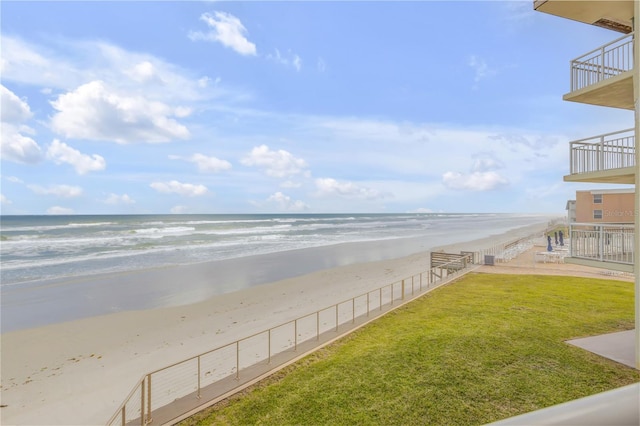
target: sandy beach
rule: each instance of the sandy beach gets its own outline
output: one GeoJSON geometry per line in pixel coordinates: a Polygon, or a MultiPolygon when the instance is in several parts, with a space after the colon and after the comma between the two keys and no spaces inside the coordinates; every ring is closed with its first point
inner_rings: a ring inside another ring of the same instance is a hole
{"type": "MultiPolygon", "coordinates": [[[[173,307],[121,312],[22,330],[2,333],[2,424],[104,424],[115,411],[136,383],[145,373],[247,336],[426,270],[429,266],[428,251],[392,260],[360,263],[328,269],[213,297],[203,302],[173,307]]],[[[555,275],[564,268],[569,274],[612,278],[591,269],[562,264],[526,264],[533,259],[530,251],[508,263],[481,267],[480,272],[541,273],[551,267],[555,275]]],[[[439,248],[449,252],[478,249],[534,233],[539,234],[541,240],[544,226],[536,225],[505,234],[467,243],[459,243],[439,248]]]]}

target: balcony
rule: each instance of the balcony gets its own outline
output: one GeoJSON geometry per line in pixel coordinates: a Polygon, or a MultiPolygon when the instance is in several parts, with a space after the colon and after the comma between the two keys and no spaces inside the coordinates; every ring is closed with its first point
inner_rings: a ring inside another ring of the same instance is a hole
{"type": "Polygon", "coordinates": [[[588,223],[572,223],[569,230],[570,238],[570,248],[569,257],[565,257],[565,262],[569,263],[633,273],[634,257],[634,224],[588,223]]]}
{"type": "Polygon", "coordinates": [[[584,1],[548,0],[534,0],[534,10],[545,13],[580,22],[605,28],[624,33],[630,33],[632,30],[632,18],[634,14],[634,6],[632,0],[598,0],[584,1]]]}
{"type": "Polygon", "coordinates": [[[564,177],[564,181],[573,182],[612,183],[621,184],[635,184],[635,133],[633,128],[624,130],[574,141],[570,143],[570,174],[564,177]]]}
{"type": "Polygon", "coordinates": [[[634,110],[633,87],[633,69],[634,65],[633,50],[633,32],[589,52],[571,61],[571,91],[563,96],[564,100],[603,106],[634,110]]]}

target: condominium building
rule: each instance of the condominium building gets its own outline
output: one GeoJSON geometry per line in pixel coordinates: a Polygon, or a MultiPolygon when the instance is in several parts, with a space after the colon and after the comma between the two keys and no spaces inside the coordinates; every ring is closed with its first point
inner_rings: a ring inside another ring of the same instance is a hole
{"type": "Polygon", "coordinates": [[[576,195],[574,217],[574,226],[576,223],[623,224],[633,225],[636,212],[635,205],[635,191],[633,187],[628,189],[596,189],[576,191],[576,195]]]}
{"type": "MultiPolygon", "coordinates": [[[[536,0],[532,6],[537,11],[611,30],[611,41],[586,53],[576,52],[581,55],[570,61],[569,92],[563,95],[564,100],[600,106],[604,108],[618,108],[635,111],[634,122],[624,129],[611,129],[608,133],[594,136],[590,135],[570,143],[570,173],[563,179],[568,182],[582,182],[601,185],[609,183],[639,185],[639,155],[634,144],[640,132],[640,67],[637,62],[640,57],[640,43],[634,41],[640,15],[640,0],[536,0]]],[[[640,236],[638,218],[639,192],[634,192],[633,208],[623,207],[622,218],[630,224],[621,224],[618,208],[612,208],[607,217],[604,210],[592,207],[599,201],[601,205],[605,192],[591,194],[589,217],[576,217],[576,224],[570,224],[570,255],[565,261],[602,268],[635,273],[635,366],[640,370],[640,283],[635,265],[640,265],[637,247],[640,247],[640,236]]],[[[576,210],[579,202],[577,194],[576,210]]]]}

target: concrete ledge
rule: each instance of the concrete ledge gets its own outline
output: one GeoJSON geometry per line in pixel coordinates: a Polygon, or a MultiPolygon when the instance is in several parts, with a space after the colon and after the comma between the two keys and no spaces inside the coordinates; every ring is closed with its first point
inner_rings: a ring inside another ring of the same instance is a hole
{"type": "Polygon", "coordinates": [[[623,425],[636,426],[640,424],[640,382],[631,385],[557,405],[492,423],[492,425],[551,425],[612,426],[623,425]]]}

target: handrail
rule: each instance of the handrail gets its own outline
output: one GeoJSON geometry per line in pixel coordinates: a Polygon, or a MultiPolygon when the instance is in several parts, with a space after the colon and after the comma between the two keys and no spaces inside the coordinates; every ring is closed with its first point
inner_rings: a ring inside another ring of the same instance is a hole
{"type": "MultiPolygon", "coordinates": [[[[134,388],[108,421],[106,425],[119,424],[123,426],[137,420],[141,426],[152,422],[152,376],[196,362],[197,362],[197,383],[192,372],[176,372],[179,376],[183,375],[192,376],[193,383],[186,387],[200,399],[202,370],[200,361],[208,356],[235,346],[235,359],[226,361],[233,367],[211,383],[215,383],[231,376],[235,376],[235,380],[239,379],[240,372],[257,364],[242,364],[240,358],[240,345],[258,337],[268,338],[268,353],[262,358],[270,364],[272,357],[288,350],[296,351],[298,345],[314,337],[319,340],[321,335],[320,322],[321,315],[335,309],[335,326],[321,332],[325,333],[331,330],[338,331],[338,327],[347,323],[339,321],[340,305],[351,303],[351,314],[348,322],[356,323],[356,301],[366,297],[366,314],[364,301],[358,302],[362,304],[361,311],[357,318],[364,316],[368,317],[376,310],[380,311],[371,317],[383,314],[383,306],[393,306],[395,301],[417,298],[423,290],[423,278],[426,277],[426,291],[435,288],[469,270],[468,265],[481,263],[481,256],[488,254],[504,254],[509,257],[513,256],[517,249],[523,250],[529,247],[533,235],[473,252],[463,252],[468,255],[463,261],[463,269],[459,270],[460,260],[455,260],[370,291],[284,323],[182,360],[145,374],[136,382],[134,388]],[[272,352],[272,334],[287,326],[294,326],[295,334],[291,346],[280,348],[281,352],[272,352]],[[308,339],[299,341],[297,336],[305,331],[298,329],[298,323],[316,315],[316,332],[307,331],[308,339]],[[414,295],[415,278],[419,278],[419,295],[414,295]],[[391,289],[387,298],[382,297],[385,289],[391,289]],[[400,286],[400,293],[394,293],[394,287],[400,286]],[[375,295],[372,302],[376,302],[371,308],[371,295],[375,295]],[[410,292],[407,291],[406,283],[410,283],[410,292]],[[132,412],[127,409],[131,404],[132,412]]],[[[181,394],[171,396],[169,390],[164,395],[165,402],[160,407],[189,394],[188,390],[181,394]]],[[[154,388],[162,388],[162,383],[154,388]]],[[[155,391],[154,396],[161,392],[155,391]]]]}
{"type": "Polygon", "coordinates": [[[571,83],[571,92],[576,91],[633,69],[634,58],[633,54],[634,33],[632,32],[616,39],[586,53],[570,61],[571,83]]]}
{"type": "Polygon", "coordinates": [[[570,257],[603,262],[607,262],[631,265],[634,265],[634,235],[635,225],[623,223],[606,223],[573,223],[569,225],[570,247],[570,257]]]}
{"type": "Polygon", "coordinates": [[[586,53],[581,55],[578,57],[572,60],[571,62],[577,62],[584,57],[596,52],[600,51],[616,43],[625,39],[626,38],[632,38],[632,37],[634,33],[632,32],[631,32],[609,42],[586,53]]]}
{"type": "Polygon", "coordinates": [[[599,135],[570,142],[570,174],[576,174],[616,169],[627,167],[631,167],[635,165],[635,130],[632,128],[623,130],[599,135]],[[615,138],[608,138],[611,136],[617,136],[627,134],[628,135],[615,138]]]}
{"type": "Polygon", "coordinates": [[[616,131],[600,134],[598,135],[585,138],[571,141],[575,143],[584,142],[594,139],[606,138],[607,136],[611,136],[627,132],[632,132],[636,129],[632,127],[632,128],[616,131]]]}

